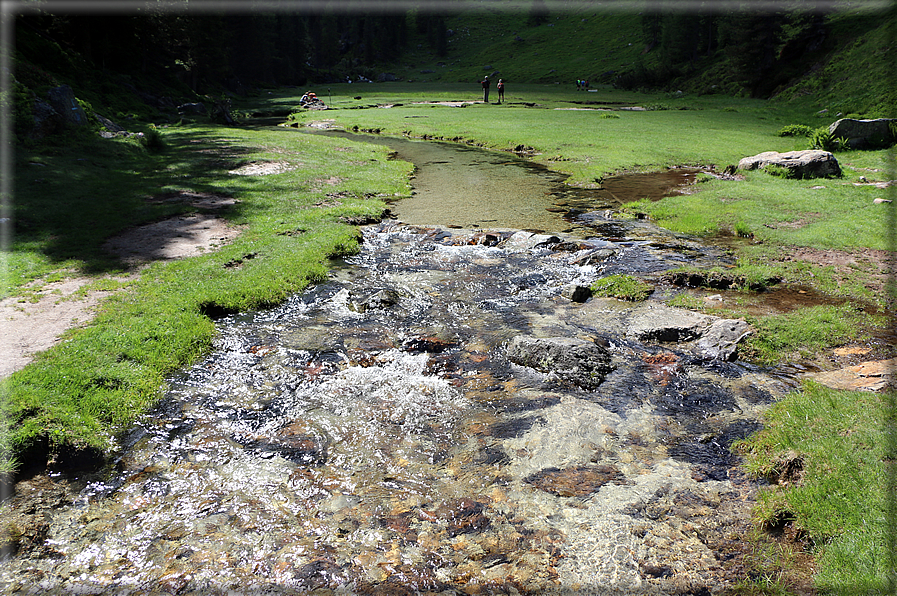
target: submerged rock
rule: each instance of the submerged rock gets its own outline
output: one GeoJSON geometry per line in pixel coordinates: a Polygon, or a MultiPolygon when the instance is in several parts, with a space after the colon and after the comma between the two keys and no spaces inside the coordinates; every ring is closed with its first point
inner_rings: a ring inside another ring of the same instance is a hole
{"type": "Polygon", "coordinates": [[[460,498],[445,503],[433,511],[425,510],[420,510],[418,516],[421,520],[444,524],[448,535],[452,537],[463,534],[480,532],[490,526],[490,520],[484,513],[484,504],[469,498],[460,498]]]}
{"type": "Polygon", "coordinates": [[[588,391],[597,388],[606,375],[614,369],[610,362],[611,358],[607,349],[592,342],[580,339],[563,337],[543,338],[536,338],[525,336],[518,336],[512,339],[507,349],[507,356],[511,362],[549,374],[549,378],[570,382],[588,391]]]}
{"type": "Polygon", "coordinates": [[[608,465],[595,465],[593,466],[581,466],[562,469],[554,468],[547,468],[526,477],[524,481],[546,492],[564,497],[581,496],[586,496],[598,491],[603,485],[611,482],[615,484],[626,484],[626,478],[616,467],[608,465]]]}

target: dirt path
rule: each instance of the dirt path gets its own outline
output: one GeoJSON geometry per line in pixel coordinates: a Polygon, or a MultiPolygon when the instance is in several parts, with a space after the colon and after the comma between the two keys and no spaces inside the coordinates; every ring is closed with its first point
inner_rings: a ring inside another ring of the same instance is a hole
{"type": "MultiPolygon", "coordinates": [[[[37,286],[34,293],[38,299],[33,301],[17,296],[8,297],[0,302],[0,379],[23,368],[32,361],[36,354],[55,345],[66,330],[85,324],[93,317],[97,306],[111,292],[97,289],[83,291],[95,278],[75,276],[70,278],[37,286]]],[[[106,249],[134,267],[137,276],[143,265],[151,261],[176,259],[198,255],[216,249],[230,241],[240,233],[240,229],[229,225],[224,219],[209,215],[185,215],[135,228],[109,240],[105,245],[106,249]]]]}

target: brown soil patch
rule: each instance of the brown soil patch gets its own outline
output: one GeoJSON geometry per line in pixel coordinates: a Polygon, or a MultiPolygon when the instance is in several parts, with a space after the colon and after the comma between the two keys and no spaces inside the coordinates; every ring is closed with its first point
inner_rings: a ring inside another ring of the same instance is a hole
{"type": "Polygon", "coordinates": [[[184,215],[132,229],[106,242],[104,249],[130,264],[137,264],[155,260],[167,260],[195,256],[216,248],[230,241],[240,233],[241,229],[229,225],[222,218],[206,215],[184,215]]]}
{"type": "Polygon", "coordinates": [[[88,292],[82,297],[75,294],[92,279],[81,277],[45,284],[37,293],[39,297],[36,302],[20,302],[21,298],[14,296],[0,301],[0,336],[4,337],[0,345],[0,378],[5,377],[22,368],[30,362],[36,353],[48,349],[58,342],[63,332],[80,324],[92,317],[94,309],[101,299],[110,294],[103,291],[88,292]]]}
{"type": "Polygon", "coordinates": [[[875,291],[880,293],[884,291],[885,283],[892,272],[891,268],[894,257],[889,251],[867,249],[860,251],[847,251],[831,249],[822,250],[804,247],[792,247],[787,255],[783,255],[781,260],[787,262],[801,261],[823,266],[831,266],[840,274],[856,273],[857,269],[868,272],[875,291]]]}

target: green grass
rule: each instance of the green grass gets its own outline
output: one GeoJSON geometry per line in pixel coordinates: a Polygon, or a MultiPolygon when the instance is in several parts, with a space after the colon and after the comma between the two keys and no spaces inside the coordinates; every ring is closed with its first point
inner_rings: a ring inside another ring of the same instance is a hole
{"type": "Polygon", "coordinates": [[[883,434],[884,425],[893,424],[894,394],[838,391],[809,383],[770,408],[764,415],[765,429],[738,446],[747,458],[746,469],[753,475],[770,479],[774,484],[761,492],[757,514],[764,523],[774,526],[789,521],[815,553],[819,569],[814,581],[821,592],[828,594],[888,594],[888,571],[893,563],[887,536],[888,462],[894,462],[894,442],[883,434]]]}
{"type": "MultiPolygon", "coordinates": [[[[327,118],[347,130],[379,130],[381,134],[471,142],[496,150],[511,150],[521,144],[534,148],[533,160],[570,175],[569,185],[597,186],[604,176],[621,171],[650,171],[683,164],[725,167],[744,157],[768,150],[788,151],[804,147],[806,140],[778,137],[775,132],[794,117],[789,110],[781,111],[763,102],[739,99],[690,96],[643,95],[608,89],[588,94],[595,107],[647,106],[666,100],[672,109],[647,111],[616,111],[617,118],[604,118],[598,109],[576,109],[583,93],[553,85],[526,84],[509,87],[503,105],[477,103],[463,108],[415,103],[426,101],[481,101],[477,85],[411,85],[396,83],[376,85],[331,85],[334,110],[302,112],[293,117],[301,123],[327,118]],[[356,109],[360,107],[399,103],[403,105],[387,109],[356,109]],[[352,99],[357,93],[364,97],[361,101],[352,99]]],[[[298,97],[281,97],[280,102],[298,104],[298,97]]]]}
{"type": "Polygon", "coordinates": [[[869,316],[849,304],[839,306],[818,305],[804,308],[788,313],[760,318],[748,316],[747,320],[755,328],[755,333],[747,338],[744,343],[743,356],[748,359],[765,363],[775,363],[802,358],[808,358],[836,347],[868,338],[869,316]]]}
{"type": "MultiPolygon", "coordinates": [[[[671,197],[655,203],[644,201],[627,205],[626,210],[646,213],[661,226],[681,232],[702,235],[725,233],[738,235],[740,228],[749,230],[756,242],[827,249],[846,249],[869,248],[887,251],[890,241],[890,227],[895,204],[875,204],[873,200],[891,195],[892,191],[869,185],[858,186],[854,184],[860,175],[857,170],[848,172],[844,179],[812,180],[790,180],[759,172],[747,172],[743,181],[714,180],[701,184],[701,192],[696,195],[671,197]]],[[[844,165],[852,162],[857,152],[850,152],[843,155],[844,165]]],[[[887,152],[871,152],[879,154],[883,162],[887,152]]],[[[866,161],[871,157],[864,155],[862,159],[866,161]]]]}
{"type": "Polygon", "coordinates": [[[239,237],[216,252],[177,261],[154,263],[103,303],[91,324],[69,332],[61,344],[40,354],[32,364],[1,382],[3,415],[11,426],[0,448],[7,462],[23,453],[63,452],[75,448],[106,452],[113,448],[112,437],[160,397],[165,375],[196,360],[209,349],[215,326],[203,312],[236,312],[276,304],[327,274],[327,256],[351,253],[357,249],[357,229],[340,221],[344,218],[380,216],[385,207],[384,198],[407,195],[410,164],[388,160],[385,149],[366,144],[302,134],[290,129],[254,130],[197,126],[164,130],[167,152],[151,156],[139,147],[112,141],[83,139],[67,147],[46,147],[44,181],[35,180],[27,154],[16,165],[20,184],[15,203],[24,230],[11,247],[9,260],[16,274],[6,291],[20,293],[25,282],[43,281],[60,268],[97,277],[94,286],[110,286],[101,276],[110,272],[123,273],[123,264],[102,253],[105,238],[129,225],[155,220],[190,207],[150,204],[144,199],[184,189],[236,198],[240,203],[220,214],[243,229],[239,237]],[[296,169],[266,176],[240,176],[227,173],[248,162],[287,162],[296,169]],[[71,175],[72,184],[49,182],[71,175]],[[91,155],[86,165],[77,156],[91,155]],[[225,265],[242,259],[239,268],[225,265]],[[107,176],[92,175],[99,169],[107,176]]]}
{"type": "Polygon", "coordinates": [[[616,298],[621,300],[634,301],[645,301],[655,288],[650,284],[630,275],[611,275],[599,279],[591,284],[590,289],[595,296],[616,298]]]}

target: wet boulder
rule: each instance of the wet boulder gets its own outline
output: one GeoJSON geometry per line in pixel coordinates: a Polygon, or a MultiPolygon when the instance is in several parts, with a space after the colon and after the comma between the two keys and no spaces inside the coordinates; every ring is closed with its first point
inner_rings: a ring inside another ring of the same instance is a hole
{"type": "Polygon", "coordinates": [[[573,302],[581,303],[585,302],[593,296],[590,287],[577,284],[569,284],[562,289],[562,296],[573,302]]]}
{"type": "Polygon", "coordinates": [[[771,165],[781,167],[789,171],[790,177],[797,178],[814,178],[841,177],[841,170],[839,164],[831,152],[819,150],[803,150],[781,153],[773,151],[764,152],[754,156],[741,159],[738,165],[738,169],[745,170],[764,169],[771,165]]]}
{"type": "Polygon", "coordinates": [[[402,296],[397,290],[387,288],[378,290],[364,296],[350,295],[348,306],[350,310],[362,313],[371,310],[381,310],[400,304],[402,296]]]}
{"type": "Polygon", "coordinates": [[[703,358],[728,361],[734,359],[736,355],[738,343],[751,333],[749,324],[743,320],[731,319],[717,319],[712,322],[696,343],[695,352],[703,358]]]}
{"type": "Polygon", "coordinates": [[[693,342],[692,351],[701,358],[729,361],[735,358],[738,343],[751,333],[749,326],[745,321],[734,319],[723,319],[686,310],[659,305],[649,305],[643,308],[634,310],[629,316],[626,333],[628,337],[644,342],[671,343],[682,343],[693,342]]]}
{"type": "Polygon", "coordinates": [[[593,265],[598,264],[603,262],[617,253],[617,250],[612,248],[596,248],[598,249],[588,250],[581,254],[579,254],[571,260],[571,264],[582,266],[593,265]]]}
{"type": "Polygon", "coordinates": [[[505,241],[505,247],[520,250],[529,250],[537,248],[544,248],[561,242],[560,238],[554,235],[540,234],[524,231],[518,231],[505,241]]]}
{"type": "Polygon", "coordinates": [[[511,362],[548,374],[549,378],[568,382],[587,390],[593,390],[598,387],[608,373],[612,371],[611,357],[607,348],[586,340],[565,337],[537,338],[526,336],[517,336],[511,340],[507,348],[507,357],[511,362]]]}
{"type": "Polygon", "coordinates": [[[878,119],[855,119],[845,118],[835,122],[829,127],[829,131],[833,138],[838,139],[845,138],[849,147],[855,149],[870,149],[886,147],[897,141],[895,134],[897,130],[897,119],[882,118],[878,119]]]}

